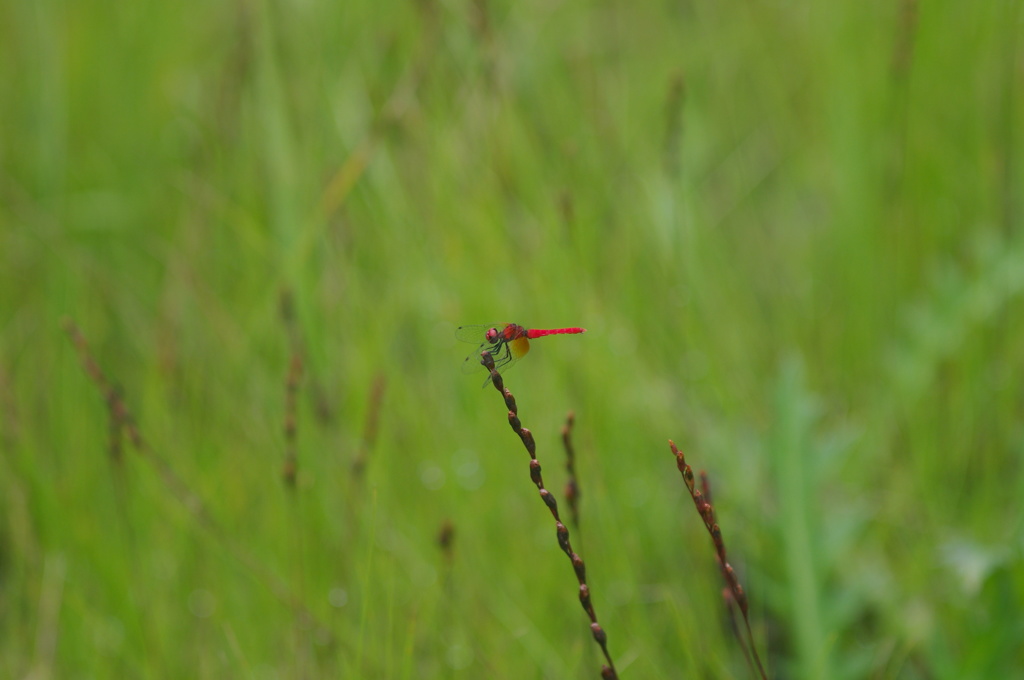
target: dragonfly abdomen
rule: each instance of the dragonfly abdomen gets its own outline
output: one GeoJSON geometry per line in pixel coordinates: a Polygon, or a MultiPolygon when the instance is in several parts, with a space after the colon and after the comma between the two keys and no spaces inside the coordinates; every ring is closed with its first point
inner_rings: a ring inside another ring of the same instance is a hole
{"type": "Polygon", "coordinates": [[[527,337],[531,339],[537,338],[550,335],[563,334],[577,334],[586,332],[586,329],[578,327],[567,327],[569,328],[549,329],[531,329],[527,331],[527,337]]]}

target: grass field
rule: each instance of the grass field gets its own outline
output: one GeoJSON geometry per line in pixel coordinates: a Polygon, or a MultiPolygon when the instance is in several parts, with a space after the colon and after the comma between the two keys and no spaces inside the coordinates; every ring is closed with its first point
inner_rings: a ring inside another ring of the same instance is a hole
{"type": "Polygon", "coordinates": [[[533,327],[585,326],[587,334],[536,340],[529,356],[504,374],[580,557],[611,655],[621,678],[755,678],[729,625],[714,549],[667,446],[673,438],[696,471],[707,470],[729,559],[748,595],[754,640],[771,678],[1024,678],[1024,18],[1024,2],[892,2],[406,2],[14,2],[0,2],[0,678],[599,678],[603,658],[577,599],[578,586],[499,394],[459,368],[472,347],[455,341],[457,325],[509,321],[533,327]],[[580,525],[568,521],[561,428],[573,410],[580,525]],[[109,386],[84,371],[67,323],[75,323],[109,386]]]}

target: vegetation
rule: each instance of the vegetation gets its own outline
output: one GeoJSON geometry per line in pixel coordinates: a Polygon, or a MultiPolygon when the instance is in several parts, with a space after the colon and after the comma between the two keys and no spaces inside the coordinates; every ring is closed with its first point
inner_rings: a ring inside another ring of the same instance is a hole
{"type": "Polygon", "coordinates": [[[498,2],[320,2],[123,3],[39,1],[0,5],[0,677],[265,678],[597,678],[606,660],[578,603],[578,588],[499,397],[459,370],[471,347],[455,341],[456,325],[510,320],[531,327],[586,326],[587,334],[537,339],[529,356],[502,375],[533,438],[548,490],[558,498],[620,678],[758,677],[730,627],[715,547],[676,466],[669,438],[714,488],[714,514],[747,600],[754,644],[770,678],[999,678],[1019,672],[1024,631],[1024,125],[1024,9],[1021,2],[638,3],[498,2]],[[559,431],[572,409],[579,526],[564,501],[565,457],[559,431]]]}

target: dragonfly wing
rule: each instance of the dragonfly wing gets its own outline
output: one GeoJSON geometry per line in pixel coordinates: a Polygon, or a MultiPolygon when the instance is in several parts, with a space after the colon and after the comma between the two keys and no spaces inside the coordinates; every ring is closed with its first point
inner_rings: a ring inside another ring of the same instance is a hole
{"type": "Polygon", "coordinates": [[[460,326],[456,329],[455,334],[456,338],[461,341],[477,344],[485,342],[487,330],[493,326],[479,325],[468,325],[466,326],[460,326]]]}

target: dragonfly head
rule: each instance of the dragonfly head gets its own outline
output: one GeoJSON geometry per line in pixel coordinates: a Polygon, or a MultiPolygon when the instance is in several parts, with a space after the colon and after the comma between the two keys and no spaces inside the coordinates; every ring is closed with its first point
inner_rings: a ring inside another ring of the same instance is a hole
{"type": "Polygon", "coordinates": [[[488,343],[492,344],[496,344],[500,336],[500,333],[497,328],[490,328],[486,333],[486,339],[488,343]]]}

